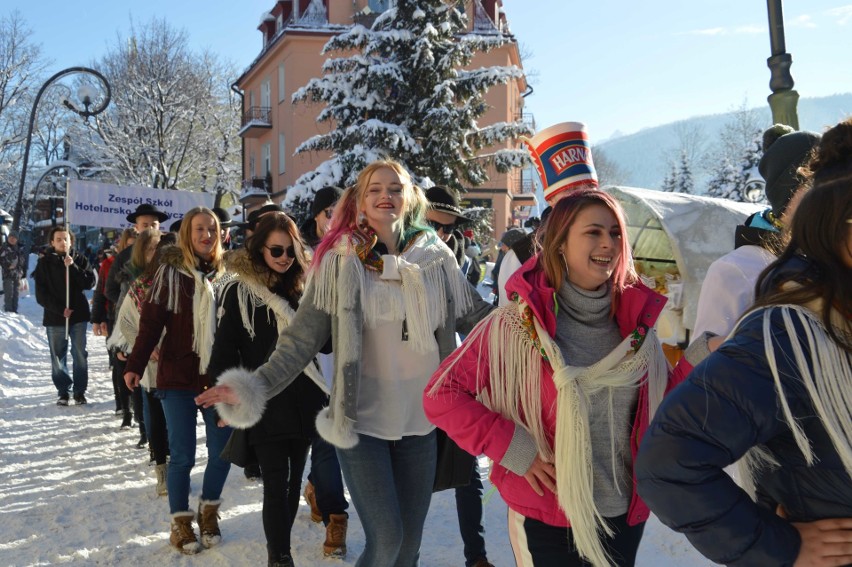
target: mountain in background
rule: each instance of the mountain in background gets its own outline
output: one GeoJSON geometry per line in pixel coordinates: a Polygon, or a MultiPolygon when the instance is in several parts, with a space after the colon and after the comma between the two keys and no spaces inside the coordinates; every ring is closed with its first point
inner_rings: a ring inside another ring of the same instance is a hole
{"type": "MultiPolygon", "coordinates": [[[[636,133],[616,138],[610,138],[595,146],[607,163],[612,164],[618,171],[618,179],[611,180],[618,184],[655,189],[662,187],[664,177],[671,167],[671,163],[679,159],[684,133],[695,134],[700,133],[705,151],[712,151],[720,142],[720,135],[726,125],[735,119],[736,111],[726,113],[694,117],[665,125],[644,129],[636,133]]],[[[800,129],[821,132],[852,114],[852,93],[814,98],[801,98],[797,106],[800,129]]],[[[696,194],[704,193],[710,173],[695,163],[694,168],[696,194]]],[[[771,112],[767,104],[762,107],[754,108],[764,129],[772,125],[771,112]]]]}

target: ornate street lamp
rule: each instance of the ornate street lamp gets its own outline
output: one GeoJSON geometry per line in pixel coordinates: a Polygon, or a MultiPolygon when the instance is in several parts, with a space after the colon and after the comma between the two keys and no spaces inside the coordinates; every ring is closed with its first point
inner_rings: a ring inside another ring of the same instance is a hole
{"type": "Polygon", "coordinates": [[[794,81],[790,73],[790,67],[792,63],[792,57],[786,50],[783,19],[782,0],[767,0],[771,49],[771,57],[767,59],[767,64],[771,72],[770,87],[772,94],[767,98],[772,112],[773,123],[787,124],[798,131],[799,127],[796,107],[799,95],[794,89],[794,81]]]}
{"type": "Polygon", "coordinates": [[[86,119],[104,111],[110,102],[111,94],[111,88],[105,77],[97,71],[84,67],[71,67],[57,73],[48,79],[39,90],[32,107],[24,150],[22,170],[20,181],[18,198],[13,217],[13,230],[19,230],[23,211],[23,195],[26,182],[27,166],[38,105],[44,92],[52,85],[59,87],[63,93],[62,103],[65,107],[86,119]],[[74,75],[82,75],[94,77],[100,85],[100,90],[88,82],[83,82],[78,87],[76,93],[78,104],[71,100],[71,87],[57,82],[62,79],[74,75]]]}

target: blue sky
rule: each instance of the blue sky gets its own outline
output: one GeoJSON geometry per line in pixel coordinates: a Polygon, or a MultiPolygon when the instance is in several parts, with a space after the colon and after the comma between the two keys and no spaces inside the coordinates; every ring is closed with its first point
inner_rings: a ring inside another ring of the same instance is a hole
{"type": "MultiPolygon", "coordinates": [[[[750,106],[764,105],[769,92],[766,59],[771,54],[765,0],[650,0],[643,3],[625,0],[503,0],[511,30],[531,56],[525,64],[536,72],[533,94],[527,98],[527,110],[534,113],[539,129],[567,120],[587,122],[592,140],[601,140],[618,132],[625,133],[698,115],[725,112],[746,103],[750,106]]],[[[153,16],[166,17],[174,27],[185,28],[194,47],[210,48],[242,69],[260,52],[261,40],[257,27],[261,14],[274,6],[274,0],[149,0],[133,3],[116,0],[91,0],[87,3],[52,0],[3,0],[3,14],[18,10],[34,33],[33,39],[54,62],[49,71],[92,62],[114,44],[118,35],[127,36],[131,18],[142,24],[153,16]]],[[[792,75],[802,98],[852,91],[852,6],[849,0],[796,0],[784,3],[787,51],[793,55],[792,75]]]]}

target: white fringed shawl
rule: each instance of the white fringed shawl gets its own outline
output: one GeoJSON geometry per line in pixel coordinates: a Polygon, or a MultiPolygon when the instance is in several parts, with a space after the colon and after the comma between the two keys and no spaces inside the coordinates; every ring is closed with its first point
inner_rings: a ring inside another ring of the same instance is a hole
{"type": "MultiPolygon", "coordinates": [[[[477,369],[476,389],[479,401],[485,406],[530,431],[542,460],[555,463],[558,503],[570,521],[575,543],[579,554],[596,566],[612,565],[611,559],[601,544],[602,533],[611,534],[611,530],[597,509],[593,497],[592,453],[589,426],[589,396],[603,388],[638,387],[648,381],[649,421],[661,402],[667,385],[669,366],[655,333],[649,329],[637,352],[632,345],[635,335],[629,335],[606,357],[590,367],[574,367],[565,364],[558,347],[538,321],[533,317],[523,315],[526,305],[522,302],[501,307],[486,318],[467,338],[461,349],[485,342],[489,353],[489,391],[482,382],[482,369],[477,369]],[[542,356],[547,357],[554,371],[553,379],[557,388],[555,450],[550,448],[542,421],[542,356]],[[534,327],[536,339],[532,338],[530,324],[534,327]]],[[[436,395],[440,384],[448,372],[448,367],[429,391],[429,395],[436,395]]],[[[613,421],[610,413],[610,428],[613,421]]]]}
{"type": "MultiPolygon", "coordinates": [[[[250,338],[255,339],[255,328],[254,318],[257,308],[266,306],[268,317],[271,312],[276,318],[279,333],[290,325],[295,313],[286,300],[244,274],[240,274],[228,284],[236,286],[239,312],[243,326],[250,338]]],[[[327,394],[329,393],[327,384],[316,363],[313,359],[302,371],[327,394]]],[[[224,314],[223,307],[219,307],[217,320],[224,314]]]]}
{"type": "MultiPolygon", "coordinates": [[[[819,306],[782,305],[765,308],[762,315],[764,353],[773,378],[776,392],[784,418],[792,433],[797,446],[804,456],[808,465],[814,465],[813,448],[797,418],[793,416],[777,366],[777,357],[793,361],[818,417],[829,436],[848,474],[852,477],[852,356],[837,344],[831,337],[816,312],[821,311],[819,306]],[[786,332],[791,337],[792,352],[776,351],[777,344],[772,327],[773,312],[780,312],[786,332]],[[803,336],[799,336],[796,323],[801,326],[803,336]],[[807,345],[804,349],[801,340],[807,345]]],[[[777,462],[765,447],[753,447],[738,463],[741,486],[755,499],[755,476],[760,469],[766,466],[777,466],[777,462]]],[[[839,324],[836,331],[842,336],[845,331],[839,324]]]]}
{"type": "Polygon", "coordinates": [[[308,285],[315,285],[314,303],[317,308],[332,315],[338,314],[340,296],[349,291],[360,292],[360,304],[364,312],[364,325],[374,328],[380,320],[405,320],[413,350],[423,353],[435,350],[435,330],[444,324],[448,314],[447,281],[455,308],[454,317],[459,318],[473,307],[472,300],[466,291],[467,283],[460,271],[451,251],[434,237],[424,232],[415,238],[404,251],[397,255],[383,255],[383,270],[379,278],[367,277],[366,269],[356,253],[354,240],[342,238],[325,254],[319,267],[310,274],[308,285]],[[386,285],[399,285],[392,281],[401,281],[403,303],[383,300],[390,295],[382,292],[386,285]],[[381,297],[383,301],[367,301],[368,297],[381,297]],[[358,281],[348,281],[352,276],[358,281]],[[342,269],[345,264],[349,269],[342,269]]]}
{"type": "Polygon", "coordinates": [[[211,283],[199,270],[192,270],[191,273],[182,268],[168,264],[164,264],[157,271],[152,284],[149,297],[151,302],[158,302],[164,286],[168,293],[166,305],[166,309],[175,314],[179,313],[180,275],[186,275],[194,280],[194,291],[192,300],[193,333],[192,350],[199,358],[199,373],[205,374],[210,360],[216,325],[215,294],[211,283]]]}

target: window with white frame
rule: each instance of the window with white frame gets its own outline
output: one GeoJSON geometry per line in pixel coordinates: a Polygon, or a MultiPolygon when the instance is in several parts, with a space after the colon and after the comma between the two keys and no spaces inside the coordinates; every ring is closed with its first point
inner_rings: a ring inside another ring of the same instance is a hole
{"type": "Polygon", "coordinates": [[[262,158],[261,156],[263,175],[265,176],[271,172],[271,144],[264,144],[262,147],[262,158]]]}
{"type": "Polygon", "coordinates": [[[278,161],[279,169],[278,173],[283,175],[286,171],[286,147],[285,143],[286,141],[284,133],[279,133],[278,148],[278,161]]]}
{"type": "Polygon", "coordinates": [[[260,104],[262,108],[271,108],[271,87],[270,80],[268,79],[261,84],[261,99],[260,104]]]}
{"type": "Polygon", "coordinates": [[[283,62],[279,64],[278,71],[278,103],[284,102],[286,97],[285,80],[285,65],[283,62]]]}

